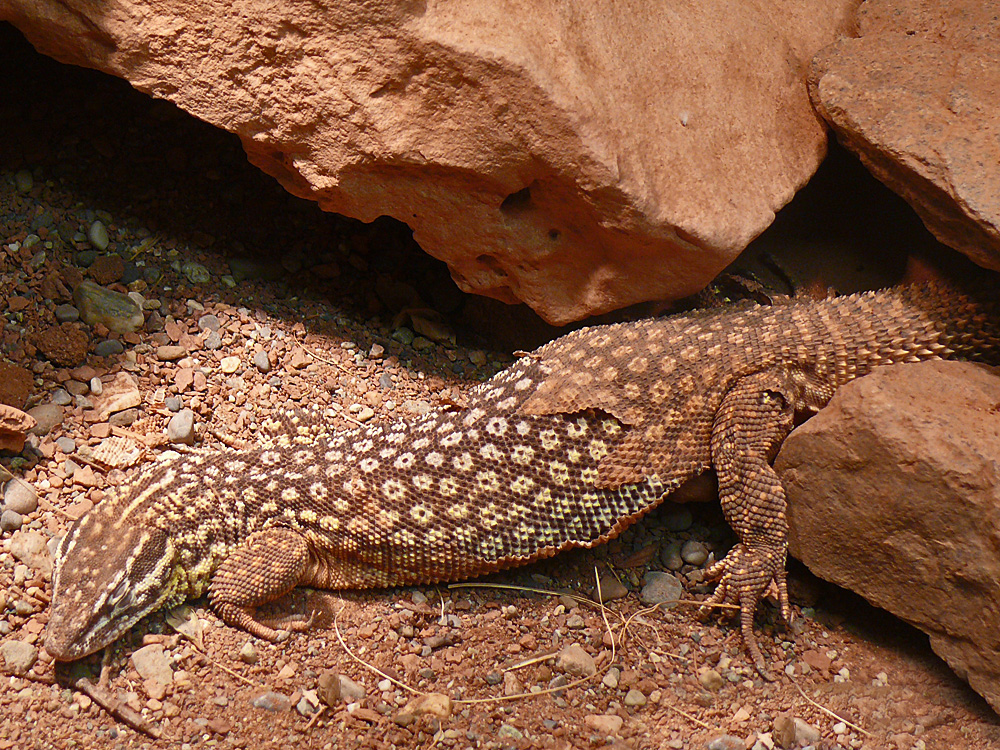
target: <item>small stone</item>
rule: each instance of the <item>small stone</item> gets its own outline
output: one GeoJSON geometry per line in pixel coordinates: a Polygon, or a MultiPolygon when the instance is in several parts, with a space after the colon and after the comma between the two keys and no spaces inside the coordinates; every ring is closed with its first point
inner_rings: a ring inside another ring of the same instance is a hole
{"type": "Polygon", "coordinates": [[[114,333],[123,334],[138,330],[145,323],[142,309],[128,296],[105,288],[89,280],[85,280],[75,287],[73,295],[74,302],[80,313],[82,320],[90,326],[101,324],[114,333]]]}
{"type": "Polygon", "coordinates": [[[714,692],[719,690],[727,683],[718,671],[711,668],[703,667],[698,670],[698,679],[701,685],[707,689],[714,692]]]}
{"type": "Polygon", "coordinates": [[[98,220],[92,223],[88,230],[87,237],[92,246],[102,252],[108,249],[109,243],[109,238],[107,230],[102,221],[98,220]]]}
{"type": "Polygon", "coordinates": [[[195,285],[208,283],[211,279],[210,271],[203,265],[193,261],[187,261],[181,265],[181,271],[191,284],[195,285]]]}
{"type": "Polygon", "coordinates": [[[579,613],[574,613],[567,618],[566,627],[570,629],[580,629],[585,627],[585,622],[583,617],[579,613]]]}
{"type": "Polygon", "coordinates": [[[254,698],[251,703],[253,707],[273,712],[284,712],[290,710],[291,703],[289,698],[279,693],[273,691],[269,691],[254,698]]]}
{"type": "Polygon", "coordinates": [[[63,409],[55,404],[43,404],[28,410],[27,414],[36,420],[37,424],[29,432],[41,437],[46,435],[63,421],[63,409]]]}
{"type": "Polygon", "coordinates": [[[683,587],[680,581],[672,574],[660,571],[651,571],[645,575],[645,583],[640,594],[641,601],[648,606],[660,606],[665,609],[676,607],[678,601],[683,595],[683,587]]]}
{"type": "Polygon", "coordinates": [[[374,343],[371,348],[368,355],[370,359],[375,360],[380,360],[384,357],[385,351],[384,347],[378,343],[374,343]]]}
{"type": "Polygon", "coordinates": [[[415,335],[409,328],[401,327],[392,332],[391,337],[395,340],[407,346],[411,345],[414,341],[415,335]]]}
{"type": "Polygon", "coordinates": [[[204,341],[203,345],[206,350],[213,351],[220,349],[223,344],[221,336],[218,331],[210,331],[204,341]]]}
{"type": "Polygon", "coordinates": [[[388,372],[383,372],[379,377],[379,387],[384,390],[390,390],[395,387],[391,376],[388,372]]]}
{"type": "Polygon", "coordinates": [[[15,478],[9,481],[4,491],[3,500],[5,508],[21,515],[27,515],[32,513],[38,508],[38,498],[33,488],[28,483],[15,478]]]}
{"type": "Polygon", "coordinates": [[[183,409],[172,417],[168,423],[167,430],[167,434],[168,440],[172,443],[177,443],[189,445],[193,445],[195,441],[195,429],[194,431],[195,417],[194,412],[190,409],[183,409]]]}
{"type": "Polygon", "coordinates": [[[90,379],[89,384],[90,393],[96,396],[102,395],[103,391],[103,383],[100,378],[95,376],[90,379]]]}
{"type": "Polygon", "coordinates": [[[108,285],[120,281],[124,273],[125,266],[123,258],[116,254],[108,254],[104,255],[99,255],[89,269],[90,276],[99,284],[104,285],[108,285]]]}
{"type": "Polygon", "coordinates": [[[38,651],[36,647],[29,643],[16,640],[9,640],[0,645],[0,657],[4,662],[5,669],[8,673],[20,676],[26,675],[36,663],[38,656],[38,651]]]}
{"type": "Polygon", "coordinates": [[[340,694],[343,700],[349,703],[362,700],[366,697],[366,692],[363,686],[344,675],[339,675],[340,689],[340,694]]]}
{"type": "Polygon", "coordinates": [[[107,339],[98,343],[94,348],[94,352],[97,356],[104,357],[115,356],[124,353],[124,346],[120,341],[113,339],[107,339]]]}
{"type": "Polygon", "coordinates": [[[745,750],[746,745],[743,740],[738,737],[731,735],[726,734],[722,735],[718,735],[709,739],[706,744],[706,750],[745,750]]]}
{"type": "Polygon", "coordinates": [[[628,593],[628,589],[614,576],[609,573],[604,573],[599,578],[599,590],[595,590],[594,594],[595,598],[602,602],[607,602],[625,597],[628,593]]]}
{"type": "Polygon", "coordinates": [[[143,680],[155,681],[163,685],[170,685],[173,681],[172,659],[165,653],[163,644],[155,643],[143,647],[132,653],[131,658],[134,667],[143,680]]]}
{"type": "Polygon", "coordinates": [[[692,565],[699,566],[703,565],[706,561],[708,557],[708,549],[700,542],[692,540],[687,540],[681,547],[680,554],[685,563],[692,565]]]}
{"type": "Polygon", "coordinates": [[[508,724],[504,723],[500,727],[497,734],[498,738],[509,738],[515,740],[515,741],[523,739],[524,736],[522,732],[516,728],[508,724]]]}
{"type": "Polygon", "coordinates": [[[253,365],[258,371],[265,374],[271,371],[272,366],[267,352],[263,350],[258,350],[253,357],[253,365]]]}
{"type": "Polygon", "coordinates": [[[188,351],[186,347],[174,345],[165,345],[157,347],[156,352],[157,359],[161,361],[175,361],[188,355],[188,351]]]}
{"type": "Polygon", "coordinates": [[[299,714],[303,716],[309,716],[316,712],[318,709],[303,695],[296,705],[296,709],[299,714]]]}
{"type": "Polygon", "coordinates": [[[691,512],[685,505],[670,504],[663,515],[665,524],[668,530],[672,532],[680,532],[689,530],[693,524],[693,517],[691,512]]]}
{"type": "Polygon", "coordinates": [[[617,689],[619,682],[621,671],[616,667],[612,667],[607,672],[602,679],[602,684],[612,690],[617,689]]]}
{"type": "Polygon", "coordinates": [[[22,530],[14,533],[11,537],[9,543],[9,551],[14,558],[39,574],[46,578],[52,573],[52,554],[48,547],[47,540],[40,532],[22,530]]]}
{"type": "Polygon", "coordinates": [[[584,716],[584,721],[585,725],[598,734],[607,736],[618,735],[625,721],[619,716],[614,714],[606,714],[604,715],[594,714],[584,716]]]}
{"type": "Polygon", "coordinates": [[[103,419],[107,419],[112,414],[139,407],[142,403],[142,397],[136,380],[126,372],[118,372],[112,380],[102,384],[102,391],[100,395],[93,398],[94,408],[103,419]]]}
{"type": "Polygon", "coordinates": [[[393,721],[400,726],[407,726],[421,716],[426,715],[433,716],[440,720],[448,719],[451,715],[453,710],[453,701],[448,695],[437,693],[430,693],[415,697],[411,700],[393,717],[393,721]]]}
{"type": "Polygon", "coordinates": [[[646,696],[639,690],[635,688],[631,688],[627,693],[624,699],[624,704],[628,707],[641,707],[645,705],[647,701],[646,696]]]}
{"type": "Polygon", "coordinates": [[[60,325],[47,328],[35,336],[34,342],[40,352],[55,364],[70,367],[74,367],[84,362],[89,344],[87,334],[73,323],[61,323],[60,325]]]}
{"type": "Polygon", "coordinates": [[[245,642],[240,651],[238,657],[243,663],[251,665],[257,663],[259,656],[254,644],[249,640],[245,642]]]}
{"type": "Polygon", "coordinates": [[[23,523],[23,518],[21,514],[9,509],[4,509],[0,515],[0,531],[7,532],[16,531],[20,529],[23,523]]]}
{"type": "Polygon", "coordinates": [[[233,356],[227,356],[222,359],[220,363],[220,368],[223,374],[233,374],[239,370],[241,362],[239,357],[233,356]]]}
{"type": "Polygon", "coordinates": [[[70,323],[75,322],[80,319],[80,315],[79,311],[75,306],[68,304],[61,304],[56,307],[54,311],[56,319],[59,323],[70,323]]]}
{"type": "Polygon", "coordinates": [[[14,176],[15,182],[15,186],[18,192],[23,193],[27,193],[31,191],[34,185],[33,177],[30,171],[26,169],[23,169],[16,172],[14,176]]]}
{"type": "Polygon", "coordinates": [[[556,669],[577,677],[588,677],[596,674],[597,669],[594,658],[589,654],[578,644],[574,643],[566,647],[559,652],[555,664],[556,669]]]}
{"type": "Polygon", "coordinates": [[[796,742],[808,744],[818,743],[821,737],[821,733],[819,729],[801,719],[796,717],[794,720],[796,742]]]}
{"type": "Polygon", "coordinates": [[[341,686],[339,674],[332,671],[327,671],[320,674],[317,680],[317,690],[318,696],[321,702],[330,707],[336,707],[341,701],[341,686]]]}
{"type": "Polygon", "coordinates": [[[794,717],[787,713],[782,713],[775,717],[772,737],[779,746],[785,750],[791,750],[794,746],[796,742],[796,734],[794,717]]]}
{"type": "Polygon", "coordinates": [[[203,331],[219,331],[221,327],[221,321],[216,315],[208,313],[200,317],[197,324],[199,329],[203,331]]]}
{"type": "Polygon", "coordinates": [[[70,393],[64,388],[58,388],[52,392],[51,403],[60,406],[66,406],[73,403],[73,399],[70,393]]]}
{"type": "Polygon", "coordinates": [[[233,728],[231,724],[222,717],[215,717],[207,722],[204,727],[214,734],[223,735],[227,735],[233,728]]]}
{"type": "Polygon", "coordinates": [[[355,418],[360,422],[364,423],[372,419],[375,415],[375,411],[370,407],[364,406],[357,414],[355,418]]]}

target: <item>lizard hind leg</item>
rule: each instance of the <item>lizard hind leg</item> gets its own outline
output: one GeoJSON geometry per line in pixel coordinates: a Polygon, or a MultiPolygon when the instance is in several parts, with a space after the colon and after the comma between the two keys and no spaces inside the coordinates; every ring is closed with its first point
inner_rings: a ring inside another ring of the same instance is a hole
{"type": "Polygon", "coordinates": [[[213,575],[209,587],[209,598],[212,607],[226,624],[243,629],[255,636],[271,641],[278,641],[287,636],[283,631],[304,631],[310,627],[312,620],[294,616],[275,621],[263,621],[256,616],[256,608],[281,597],[293,589],[302,580],[310,558],[308,544],[301,534],[286,528],[272,528],[257,533],[225,559],[213,575]]]}
{"type": "Polygon", "coordinates": [[[758,672],[767,679],[772,679],[753,633],[753,620],[757,605],[771,587],[776,588],[782,616],[788,621],[791,612],[787,595],[785,567],[787,540],[786,502],[784,489],[769,461],[793,425],[795,389],[781,373],[766,371],[745,377],[736,383],[725,396],[714,423],[711,442],[712,460],[718,474],[720,498],[724,514],[741,541],[725,557],[706,571],[706,578],[719,578],[717,590],[701,610],[703,615],[719,604],[737,604],[740,609],[741,636],[758,672]]]}

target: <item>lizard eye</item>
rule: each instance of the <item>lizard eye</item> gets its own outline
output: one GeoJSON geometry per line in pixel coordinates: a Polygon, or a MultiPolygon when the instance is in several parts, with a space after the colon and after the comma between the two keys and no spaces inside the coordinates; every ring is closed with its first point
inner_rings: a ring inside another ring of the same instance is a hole
{"type": "Polygon", "coordinates": [[[127,578],[123,578],[116,587],[107,600],[107,606],[112,607],[116,607],[128,594],[130,590],[129,582],[127,578]]]}

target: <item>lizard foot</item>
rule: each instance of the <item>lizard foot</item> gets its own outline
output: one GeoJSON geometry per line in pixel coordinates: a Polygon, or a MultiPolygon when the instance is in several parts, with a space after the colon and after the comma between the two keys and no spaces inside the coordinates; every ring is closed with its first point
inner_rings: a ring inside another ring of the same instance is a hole
{"type": "Polygon", "coordinates": [[[312,625],[315,617],[315,611],[307,617],[300,615],[291,615],[279,618],[265,620],[257,619],[254,608],[248,607],[242,607],[226,602],[218,602],[213,605],[217,613],[225,623],[231,626],[241,628],[253,635],[272,642],[282,642],[287,640],[290,633],[307,631],[312,625]]]}
{"type": "Polygon", "coordinates": [[[769,682],[775,678],[768,669],[753,632],[753,621],[758,603],[773,585],[777,588],[779,605],[782,616],[786,621],[790,621],[791,612],[787,594],[784,551],[768,550],[756,551],[747,548],[743,543],[738,543],[726,557],[706,570],[706,579],[719,578],[717,589],[699,610],[699,616],[706,617],[718,604],[734,604],[739,606],[740,614],[741,635],[746,649],[760,675],[769,682]]]}

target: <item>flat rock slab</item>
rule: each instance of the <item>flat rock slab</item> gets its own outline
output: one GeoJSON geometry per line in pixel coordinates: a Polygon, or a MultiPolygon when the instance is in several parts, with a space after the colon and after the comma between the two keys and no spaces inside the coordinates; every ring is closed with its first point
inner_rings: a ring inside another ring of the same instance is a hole
{"type": "Polygon", "coordinates": [[[845,38],[820,53],[813,62],[809,88],[815,105],[846,146],[856,153],[875,176],[913,205],[930,231],[942,242],[957,249],[981,265],[1000,270],[1000,106],[1000,17],[995,3],[978,0],[870,0],[859,9],[860,38],[845,38]]]}
{"type": "Polygon", "coordinates": [[[55,58],[119,75],[140,90],[171,101],[197,117],[239,135],[251,161],[295,194],[318,202],[324,209],[369,221],[386,214],[409,224],[423,249],[447,263],[460,288],[511,302],[524,301],[550,322],[563,323],[645,300],[678,298],[701,289],[767,226],[816,169],[826,151],[826,129],[810,104],[804,74],[814,53],[851,30],[857,0],[708,0],[691,4],[604,0],[570,4],[557,0],[447,0],[435,3],[245,3],[237,14],[228,0],[136,0],[96,4],[82,0],[0,0],[0,20],[11,20],[39,50],[55,58]]]}
{"type": "Polygon", "coordinates": [[[817,576],[854,591],[929,634],[932,649],[1000,711],[1000,369],[969,363],[940,361],[882,368],[840,389],[827,408],[787,437],[775,465],[789,495],[790,553],[805,563],[817,576]]]}

